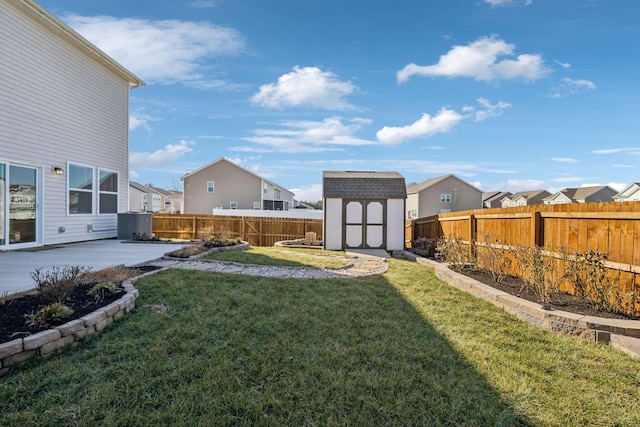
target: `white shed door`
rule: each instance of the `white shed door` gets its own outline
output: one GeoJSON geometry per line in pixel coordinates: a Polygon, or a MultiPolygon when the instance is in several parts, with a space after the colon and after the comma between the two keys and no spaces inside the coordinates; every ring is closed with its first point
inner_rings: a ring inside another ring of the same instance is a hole
{"type": "Polygon", "coordinates": [[[382,200],[344,200],[344,221],[345,248],[385,248],[385,231],[386,227],[385,220],[386,201],[382,200]]]}

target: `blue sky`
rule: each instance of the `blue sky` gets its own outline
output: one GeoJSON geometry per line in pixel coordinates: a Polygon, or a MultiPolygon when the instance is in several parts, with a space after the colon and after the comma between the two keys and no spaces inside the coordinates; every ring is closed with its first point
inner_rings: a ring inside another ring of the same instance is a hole
{"type": "Polygon", "coordinates": [[[484,190],[520,191],[608,184],[617,189],[640,179],[640,24],[640,3],[636,0],[366,0],[135,0],[39,0],[40,4],[148,83],[130,94],[130,179],[164,188],[175,188],[182,176],[223,156],[295,192],[299,200],[320,201],[323,170],[398,171],[410,183],[452,173],[484,190]]]}

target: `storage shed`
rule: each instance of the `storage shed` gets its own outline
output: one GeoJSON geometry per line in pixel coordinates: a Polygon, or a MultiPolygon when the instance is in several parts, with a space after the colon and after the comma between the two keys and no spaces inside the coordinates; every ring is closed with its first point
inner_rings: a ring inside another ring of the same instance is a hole
{"type": "Polygon", "coordinates": [[[324,248],[330,250],[361,249],[382,249],[391,251],[404,249],[404,216],[407,193],[404,178],[397,172],[343,171],[324,171],[323,176],[323,201],[324,211],[323,232],[324,248]]]}

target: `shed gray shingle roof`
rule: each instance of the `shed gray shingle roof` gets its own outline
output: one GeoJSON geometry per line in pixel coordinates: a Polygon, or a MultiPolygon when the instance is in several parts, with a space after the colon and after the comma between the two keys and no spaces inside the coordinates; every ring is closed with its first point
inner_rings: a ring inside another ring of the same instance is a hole
{"type": "Polygon", "coordinates": [[[389,198],[400,199],[405,199],[407,194],[404,177],[396,172],[345,171],[325,171],[323,174],[323,198],[374,198],[385,199],[389,198]]]}

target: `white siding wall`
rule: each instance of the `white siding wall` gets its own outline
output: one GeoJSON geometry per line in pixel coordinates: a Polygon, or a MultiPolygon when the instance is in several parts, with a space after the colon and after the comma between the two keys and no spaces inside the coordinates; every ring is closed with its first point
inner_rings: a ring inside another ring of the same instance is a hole
{"type": "Polygon", "coordinates": [[[98,215],[98,194],[96,189],[94,200],[95,215],[67,215],[67,198],[66,181],[69,163],[95,166],[95,185],[98,186],[98,167],[119,172],[119,211],[126,211],[128,202],[128,115],[129,87],[128,82],[120,78],[49,31],[2,1],[0,5],[0,116],[0,160],[35,165],[42,168],[43,186],[43,245],[116,236],[117,215],[98,215]],[[65,175],[54,175],[50,172],[53,165],[65,168],[65,175]],[[87,224],[93,224],[94,233],[87,232],[87,224]],[[65,227],[65,233],[58,233],[58,227],[65,227]]]}
{"type": "Polygon", "coordinates": [[[403,199],[389,199],[387,202],[387,237],[386,250],[392,251],[395,250],[404,250],[405,236],[405,216],[404,212],[405,208],[405,204],[403,199]]]}
{"type": "Polygon", "coordinates": [[[325,199],[324,206],[325,215],[323,225],[323,230],[324,248],[328,250],[343,250],[342,233],[343,229],[342,216],[342,199],[336,198],[328,198],[330,199],[325,199]]]}

